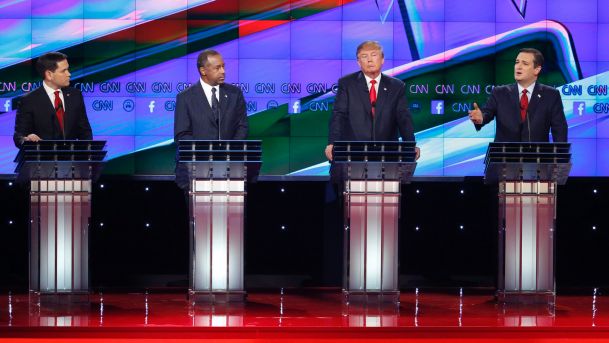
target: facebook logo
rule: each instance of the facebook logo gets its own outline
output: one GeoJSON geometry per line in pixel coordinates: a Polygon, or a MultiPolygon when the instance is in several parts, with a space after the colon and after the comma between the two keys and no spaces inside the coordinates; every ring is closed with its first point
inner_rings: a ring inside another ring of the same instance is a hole
{"type": "Polygon", "coordinates": [[[291,105],[289,109],[289,113],[293,114],[297,114],[301,112],[301,105],[300,100],[295,100],[291,105]]]}
{"type": "Polygon", "coordinates": [[[153,113],[154,111],[155,105],[155,101],[153,100],[154,101],[150,101],[149,105],[148,105],[150,113],[153,113]]]}
{"type": "Polygon", "coordinates": [[[431,103],[431,113],[437,115],[443,115],[444,113],[444,101],[442,100],[432,100],[431,103]]]}
{"type": "Polygon", "coordinates": [[[0,99],[0,105],[2,105],[2,109],[1,112],[7,112],[11,111],[12,104],[11,99],[7,99],[3,98],[5,99],[0,99]]]}
{"type": "Polygon", "coordinates": [[[577,115],[582,116],[584,113],[585,115],[585,102],[574,102],[573,105],[573,113],[577,115]]]}

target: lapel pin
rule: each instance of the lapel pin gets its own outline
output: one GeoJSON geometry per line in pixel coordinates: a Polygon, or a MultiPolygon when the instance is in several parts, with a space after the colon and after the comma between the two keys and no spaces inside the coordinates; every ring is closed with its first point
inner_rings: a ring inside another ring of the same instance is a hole
{"type": "Polygon", "coordinates": [[[385,92],[386,90],[387,92],[387,88],[383,88],[385,92]]]}
{"type": "Polygon", "coordinates": [[[538,98],[541,98],[541,95],[539,94],[537,94],[538,98]]]}
{"type": "Polygon", "coordinates": [[[227,94],[225,94],[224,97],[227,98],[228,98],[227,94]]]}

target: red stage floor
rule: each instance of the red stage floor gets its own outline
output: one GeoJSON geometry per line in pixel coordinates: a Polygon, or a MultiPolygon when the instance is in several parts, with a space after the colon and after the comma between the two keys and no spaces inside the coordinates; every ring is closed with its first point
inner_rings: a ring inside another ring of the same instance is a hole
{"type": "Polygon", "coordinates": [[[187,341],[258,342],[268,341],[365,342],[490,342],[516,341],[527,342],[609,342],[609,300],[597,291],[590,291],[588,295],[558,295],[554,309],[544,306],[500,306],[495,301],[491,290],[466,289],[406,291],[402,293],[400,307],[356,306],[345,306],[338,289],[315,289],[306,291],[296,290],[250,292],[244,305],[189,306],[185,294],[169,293],[92,294],[90,306],[75,308],[47,308],[31,303],[27,295],[2,295],[0,299],[0,342],[134,342],[187,341]]]}

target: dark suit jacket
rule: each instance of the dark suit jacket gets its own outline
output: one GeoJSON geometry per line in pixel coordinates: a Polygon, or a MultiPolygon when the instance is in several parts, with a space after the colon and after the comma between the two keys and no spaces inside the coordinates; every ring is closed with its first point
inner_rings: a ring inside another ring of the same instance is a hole
{"type": "MultiPolygon", "coordinates": [[[[219,93],[220,113],[218,122],[213,116],[211,107],[205,96],[201,85],[198,81],[190,87],[177,95],[174,117],[174,141],[198,139],[203,140],[243,140],[247,138],[248,132],[248,125],[245,100],[242,91],[238,87],[228,84],[221,84],[219,93]],[[220,135],[217,134],[220,127],[220,135]]],[[[188,173],[186,167],[176,164],[176,183],[184,190],[188,190],[188,173]]]]}
{"type": "Polygon", "coordinates": [[[369,92],[364,75],[361,71],[347,75],[340,79],[338,85],[338,90],[335,100],[332,117],[330,123],[328,140],[330,145],[337,141],[396,141],[401,136],[404,141],[415,141],[412,119],[405,94],[405,84],[401,81],[383,74],[379,83],[373,132],[373,122],[371,114],[371,106],[369,98],[369,92]]]}
{"type": "Polygon", "coordinates": [[[40,87],[26,95],[21,99],[16,115],[14,137],[14,142],[17,147],[20,147],[25,136],[34,133],[44,140],[49,140],[53,139],[60,140],[64,139],[69,140],[77,139],[84,140],[90,140],[93,138],[90,124],[87,117],[86,110],[82,94],[79,90],[71,87],[62,88],[65,105],[64,122],[64,132],[61,131],[54,106],[51,102],[44,88],[40,87]]]}
{"type": "Polygon", "coordinates": [[[559,91],[551,87],[536,82],[528,107],[527,119],[521,123],[520,112],[520,99],[517,84],[506,85],[495,87],[489,99],[482,109],[484,120],[482,125],[476,125],[477,130],[492,120],[496,118],[496,142],[549,142],[549,133],[551,129],[553,142],[566,142],[568,128],[559,91]]]}
{"type": "Polygon", "coordinates": [[[182,139],[188,140],[191,139],[214,140],[220,139],[225,140],[242,140],[247,138],[248,130],[248,126],[245,101],[240,88],[229,84],[220,84],[220,91],[219,99],[220,107],[220,114],[218,122],[214,118],[212,112],[211,107],[204,94],[201,84],[198,80],[197,82],[187,89],[177,95],[174,122],[174,138],[176,142],[182,139]],[[218,127],[220,127],[220,136],[218,136],[218,127]]]}

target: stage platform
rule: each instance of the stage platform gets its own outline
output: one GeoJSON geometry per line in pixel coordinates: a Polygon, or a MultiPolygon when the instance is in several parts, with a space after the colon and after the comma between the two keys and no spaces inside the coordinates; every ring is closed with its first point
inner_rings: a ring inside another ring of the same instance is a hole
{"type": "Polygon", "coordinates": [[[89,304],[77,306],[40,306],[27,294],[3,294],[0,299],[0,342],[270,342],[505,342],[509,341],[530,342],[609,342],[609,300],[597,289],[575,295],[558,295],[554,307],[536,305],[522,306],[497,304],[491,289],[458,288],[454,289],[418,289],[402,291],[400,306],[348,305],[344,303],[339,289],[311,289],[250,291],[246,303],[239,305],[189,305],[185,292],[158,290],[141,293],[92,293],[89,304]]]}

